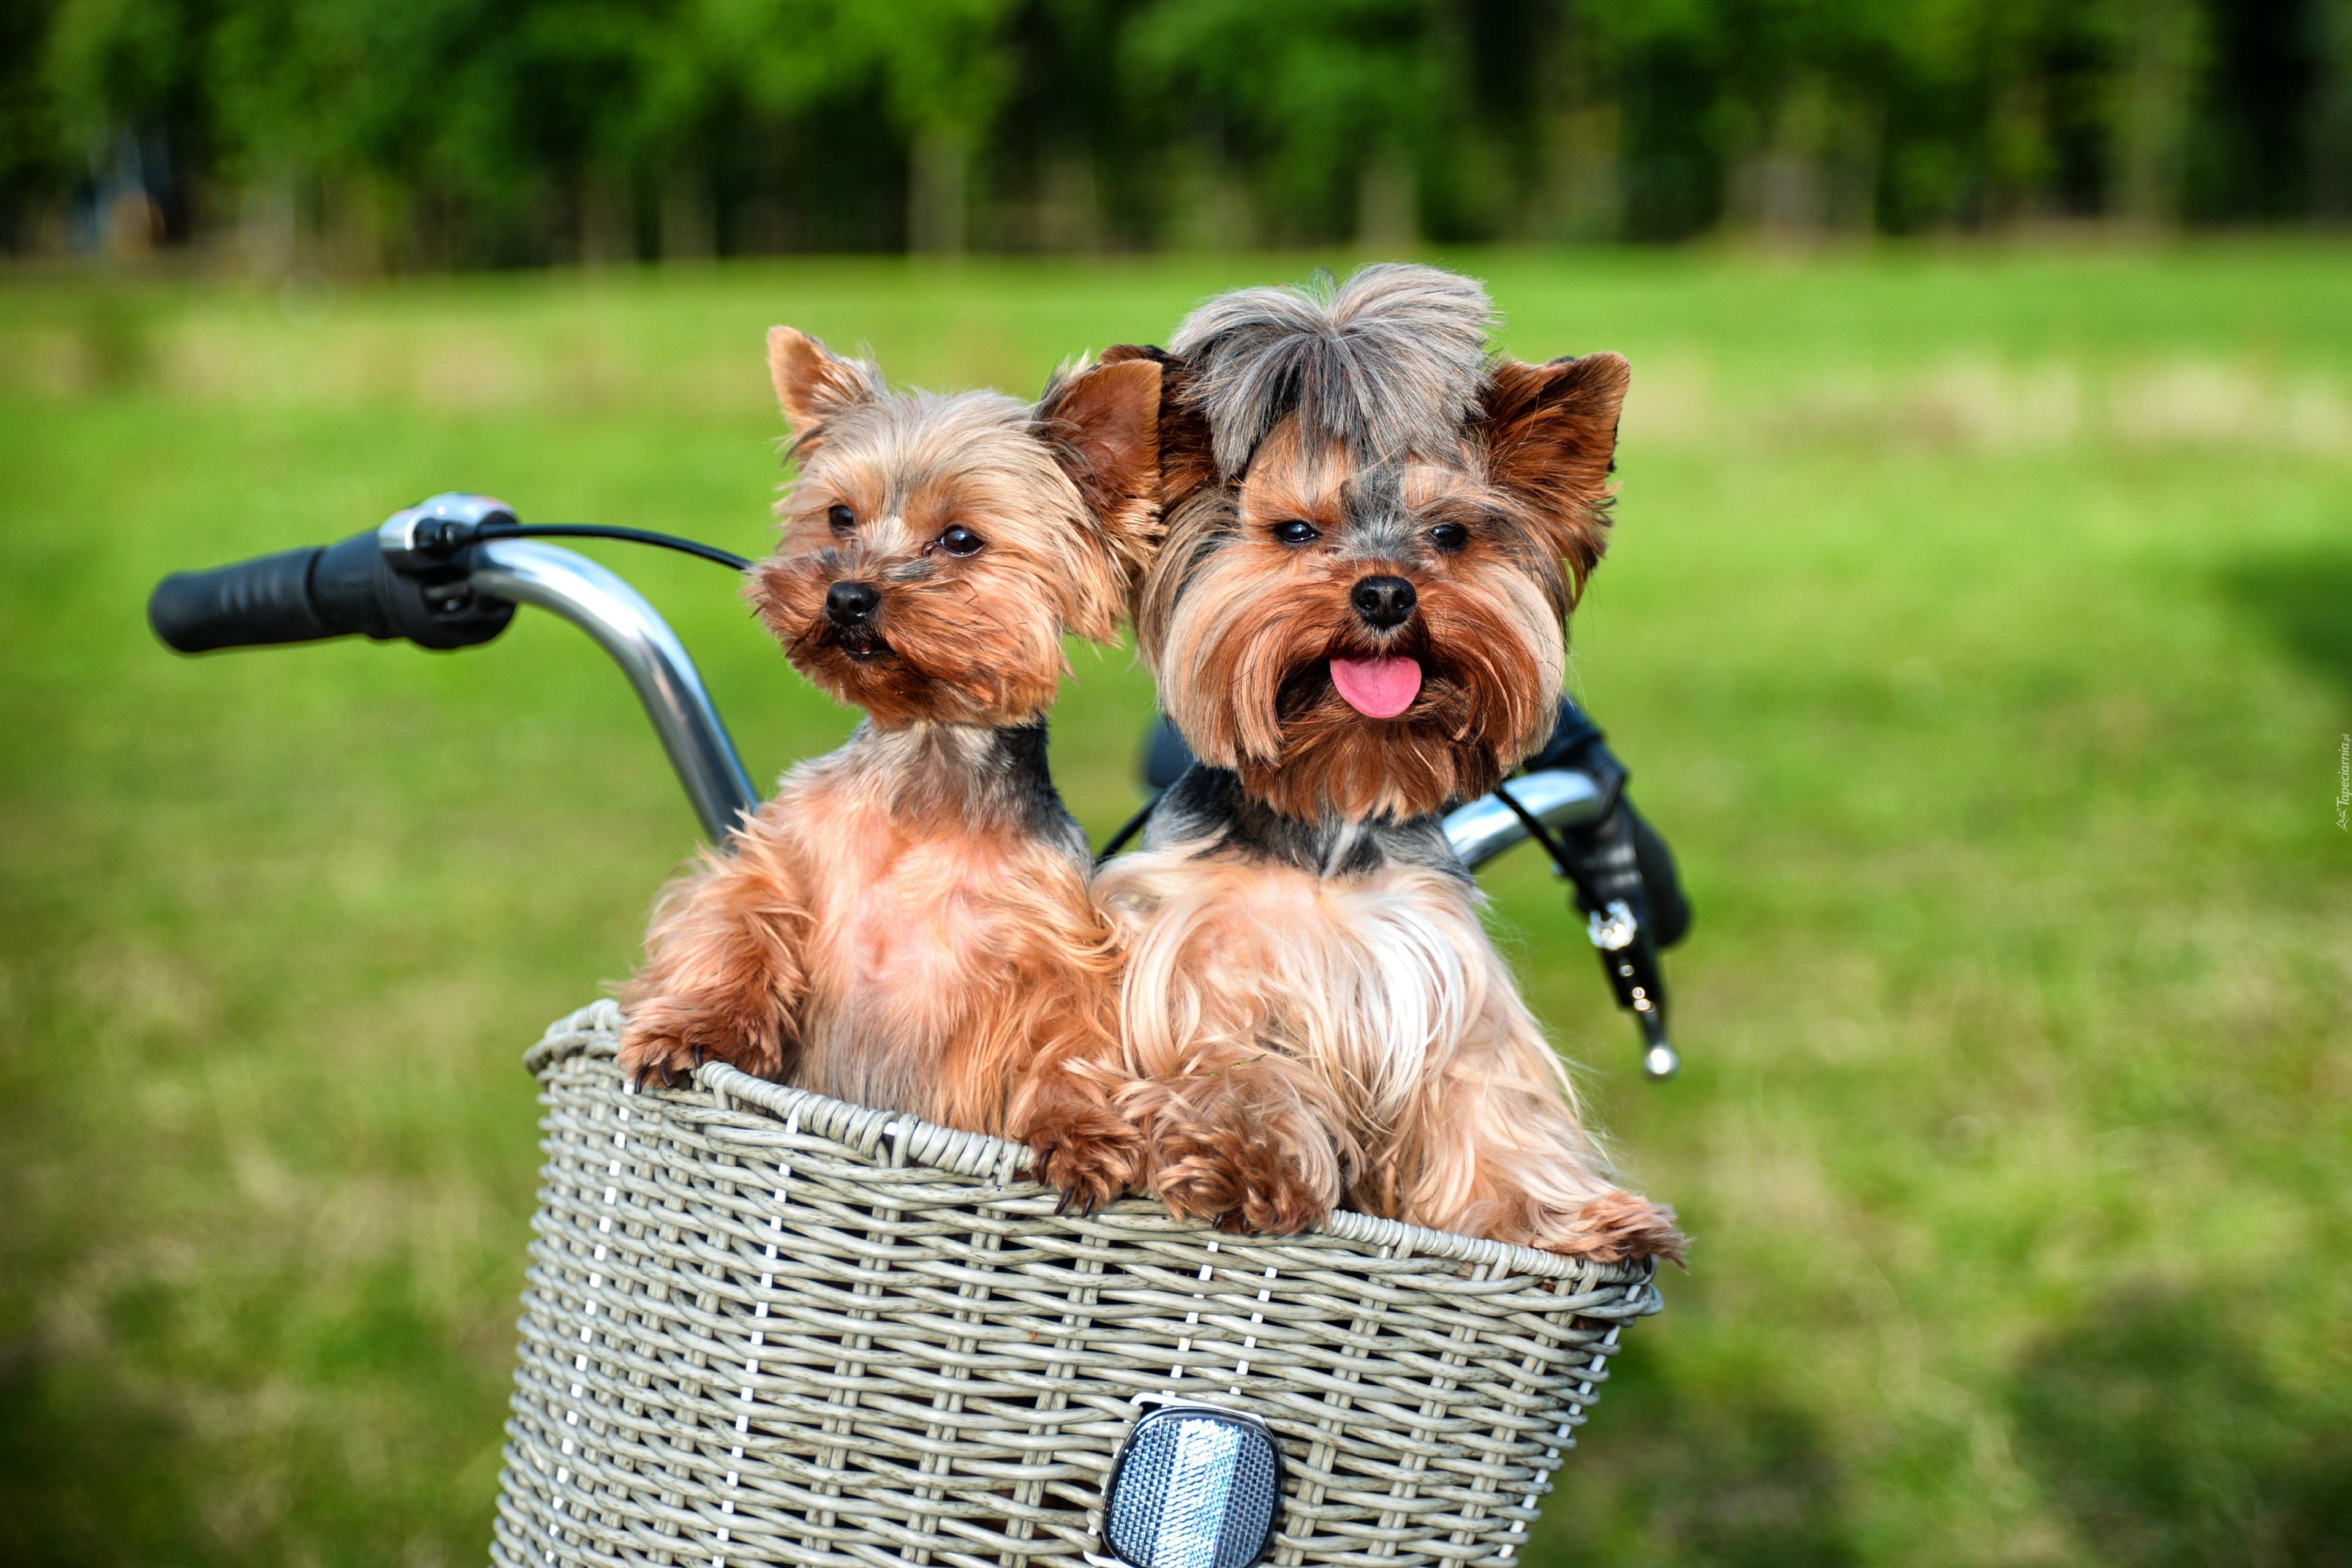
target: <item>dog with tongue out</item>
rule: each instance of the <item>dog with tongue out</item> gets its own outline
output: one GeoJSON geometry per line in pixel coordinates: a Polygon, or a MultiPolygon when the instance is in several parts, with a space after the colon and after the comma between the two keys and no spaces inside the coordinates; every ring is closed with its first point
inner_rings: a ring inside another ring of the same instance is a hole
{"type": "Polygon", "coordinates": [[[1492,308],[1475,281],[1427,267],[1384,265],[1297,289],[1248,289],[1210,300],[1184,322],[1168,350],[1120,347],[1103,358],[1159,361],[1161,540],[1135,589],[1134,623],[1165,710],[1200,760],[1160,800],[1140,848],[1098,871],[1094,890],[1130,938],[1119,1011],[1128,1079],[1118,1100],[1143,1136],[1148,1183],[1173,1212],[1249,1231],[1297,1232],[1339,1207],[1605,1260],[1681,1255],[1672,1214],[1625,1190],[1580,1118],[1570,1080],[1480,924],[1480,894],[1443,836],[1441,811],[1487,791],[1548,736],[1564,673],[1566,617],[1604,544],[1612,457],[1628,365],[1613,353],[1528,364],[1489,354],[1492,308]]]}

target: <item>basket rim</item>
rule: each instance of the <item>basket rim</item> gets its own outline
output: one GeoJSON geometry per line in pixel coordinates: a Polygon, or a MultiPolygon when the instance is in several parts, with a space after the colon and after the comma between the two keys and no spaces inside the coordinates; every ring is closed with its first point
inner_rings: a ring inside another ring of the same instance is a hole
{"type": "MultiPolygon", "coordinates": [[[[862,1106],[760,1079],[723,1063],[708,1062],[694,1070],[698,1085],[721,1103],[733,1102],[797,1124],[802,1131],[851,1147],[869,1157],[883,1156],[894,1166],[920,1165],[967,1178],[986,1178],[1000,1188],[1024,1182],[1034,1152],[1025,1145],[994,1136],[929,1123],[909,1114],[862,1106]]],[[[1487,1268],[1497,1273],[1577,1281],[1580,1288],[1647,1283],[1654,1274],[1655,1262],[1610,1263],[1575,1258],[1528,1247],[1423,1227],[1345,1210],[1336,1210],[1308,1232],[1392,1257],[1439,1258],[1487,1268]]],[[[606,997],[553,1022],[523,1058],[527,1070],[542,1081],[558,1064],[577,1056],[615,1056],[623,1016],[618,1002],[606,997]]],[[[1273,1246],[1296,1242],[1299,1237],[1266,1237],[1252,1238],[1273,1246]]],[[[1197,1226],[1203,1234],[1223,1237],[1205,1222],[1175,1222],[1197,1226]]]]}

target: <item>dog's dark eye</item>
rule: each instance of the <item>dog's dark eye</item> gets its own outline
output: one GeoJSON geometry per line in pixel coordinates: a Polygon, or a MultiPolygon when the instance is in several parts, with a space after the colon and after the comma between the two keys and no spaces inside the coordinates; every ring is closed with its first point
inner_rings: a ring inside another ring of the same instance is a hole
{"type": "Polygon", "coordinates": [[[978,553],[984,546],[985,542],[980,536],[962,525],[952,525],[940,534],[938,542],[950,554],[961,557],[966,557],[978,553]]]}
{"type": "Polygon", "coordinates": [[[1290,520],[1275,524],[1272,532],[1276,539],[1286,545],[1303,545],[1320,537],[1319,532],[1313,525],[1300,520],[1290,520]]]}
{"type": "Polygon", "coordinates": [[[835,504],[828,509],[827,519],[831,529],[837,533],[853,532],[856,525],[856,517],[850,507],[841,504],[835,504]]]}
{"type": "Polygon", "coordinates": [[[1458,523],[1444,522],[1432,527],[1429,535],[1431,542],[1438,550],[1450,553],[1457,552],[1466,547],[1469,538],[1468,531],[1458,523]]]}

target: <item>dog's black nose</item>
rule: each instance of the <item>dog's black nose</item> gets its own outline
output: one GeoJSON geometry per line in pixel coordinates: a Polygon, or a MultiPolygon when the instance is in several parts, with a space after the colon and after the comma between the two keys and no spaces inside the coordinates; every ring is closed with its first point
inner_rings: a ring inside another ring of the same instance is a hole
{"type": "Polygon", "coordinates": [[[1411,582],[1394,575],[1377,575],[1360,580],[1351,590],[1351,602],[1361,618],[1373,628],[1386,630],[1401,625],[1412,616],[1418,598],[1411,582]]]}
{"type": "Polygon", "coordinates": [[[879,603],[879,594],[870,585],[860,582],[842,581],[831,584],[826,595],[825,607],[828,618],[837,627],[849,628],[862,626],[870,622],[879,603]]]}

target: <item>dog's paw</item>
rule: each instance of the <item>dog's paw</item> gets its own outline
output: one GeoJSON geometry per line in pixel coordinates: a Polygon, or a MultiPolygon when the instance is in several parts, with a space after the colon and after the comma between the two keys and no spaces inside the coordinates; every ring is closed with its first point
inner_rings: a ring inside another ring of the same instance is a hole
{"type": "Polygon", "coordinates": [[[627,1014],[617,1055],[620,1070],[627,1080],[637,1087],[670,1087],[707,1061],[721,1061],[761,1078],[776,1078],[782,1061],[777,1046],[739,1019],[709,1019],[656,1002],[627,1014]]]}
{"type": "Polygon", "coordinates": [[[1120,1197],[1139,1181],[1142,1164],[1142,1137],[1135,1128],[1108,1111],[1071,1115],[1031,1131],[1026,1141],[1035,1153],[1032,1174],[1063,1193],[1059,1211],[1090,1215],[1097,1208],[1120,1197]]]}
{"type": "Polygon", "coordinates": [[[1315,1180],[1292,1156],[1264,1141],[1232,1134],[1180,1133],[1161,1139],[1161,1163],[1153,1180],[1154,1190],[1176,1217],[1211,1220],[1225,1230],[1289,1236],[1305,1230],[1328,1215],[1337,1199],[1333,1182],[1315,1180]]]}
{"type": "Polygon", "coordinates": [[[1631,1193],[1616,1189],[1591,1199],[1565,1224],[1542,1226],[1526,1244],[1567,1256],[1610,1263],[1661,1258],[1683,1265],[1689,1242],[1675,1225],[1672,1211],[1631,1193]]]}
{"type": "Polygon", "coordinates": [[[650,1029],[641,1029],[633,1023],[625,1028],[617,1055],[618,1065],[625,1080],[636,1088],[669,1087],[705,1060],[705,1053],[680,1037],[650,1029]]]}

